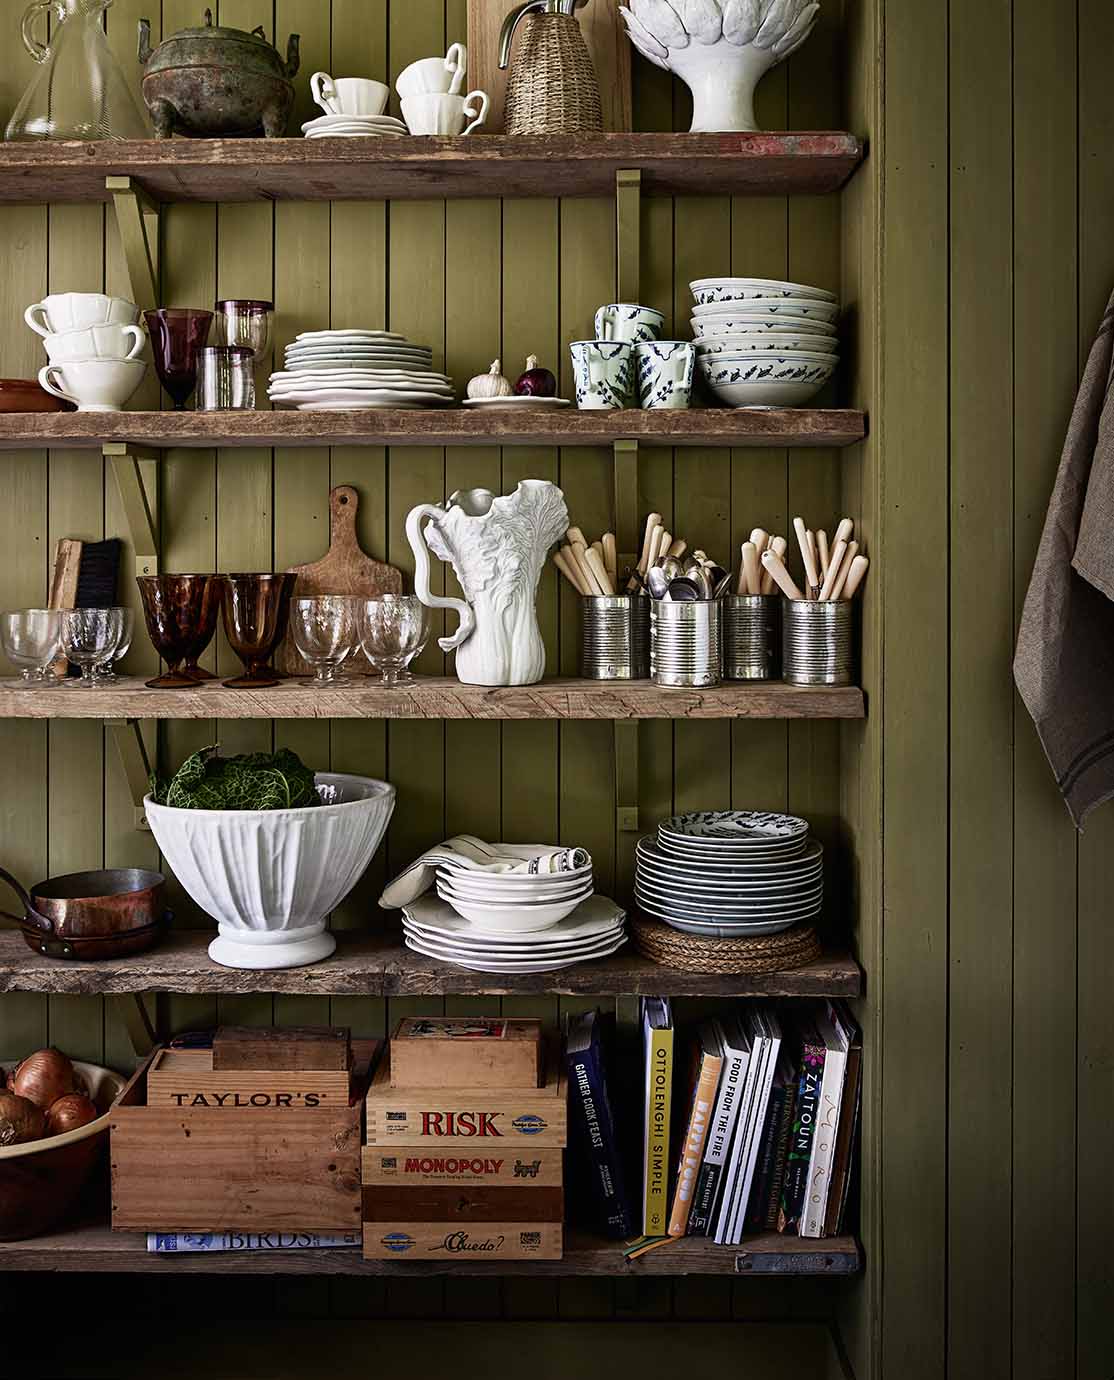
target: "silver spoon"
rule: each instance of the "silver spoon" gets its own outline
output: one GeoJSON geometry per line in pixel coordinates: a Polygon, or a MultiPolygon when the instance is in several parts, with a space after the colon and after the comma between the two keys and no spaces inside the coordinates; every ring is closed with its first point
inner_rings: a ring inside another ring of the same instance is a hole
{"type": "Polygon", "coordinates": [[[648,591],[652,597],[659,600],[665,597],[669,587],[669,581],[660,567],[652,566],[647,570],[645,584],[648,591]]]}
{"type": "Polygon", "coordinates": [[[686,576],[682,576],[670,582],[668,589],[668,597],[674,602],[691,602],[700,601],[705,597],[696,581],[686,576]]]}
{"type": "Polygon", "coordinates": [[[669,556],[665,556],[657,563],[667,580],[672,580],[682,576],[685,572],[682,563],[675,557],[669,556]]]}

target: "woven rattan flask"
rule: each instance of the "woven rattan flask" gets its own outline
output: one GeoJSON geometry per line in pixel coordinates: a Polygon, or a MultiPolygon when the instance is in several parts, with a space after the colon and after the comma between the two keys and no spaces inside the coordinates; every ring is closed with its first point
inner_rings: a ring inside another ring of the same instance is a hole
{"type": "Polygon", "coordinates": [[[522,21],[522,33],[506,89],[505,106],[505,131],[508,135],[595,132],[603,131],[601,103],[597,75],[574,13],[588,0],[529,0],[508,13],[501,29],[499,68],[508,68],[514,32],[522,21]]]}

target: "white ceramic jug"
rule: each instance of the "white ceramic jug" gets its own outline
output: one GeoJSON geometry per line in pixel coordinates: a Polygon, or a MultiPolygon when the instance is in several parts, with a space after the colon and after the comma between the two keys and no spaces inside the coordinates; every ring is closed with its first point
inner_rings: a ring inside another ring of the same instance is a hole
{"type": "Polygon", "coordinates": [[[539,577],[550,547],[568,529],[569,519],[562,491],[548,480],[521,480],[513,494],[498,497],[486,488],[456,491],[445,506],[421,504],[409,512],[405,529],[415,556],[415,593],[429,607],[456,609],[461,621],[454,635],[439,639],[443,651],[457,649],[456,670],[462,683],[496,686],[526,685],[542,679],[546,657],[537,622],[535,600],[539,577]],[[427,543],[436,556],[451,564],[467,600],[435,595],[430,591],[427,543]],[[430,519],[423,533],[423,519],[430,519]]]}

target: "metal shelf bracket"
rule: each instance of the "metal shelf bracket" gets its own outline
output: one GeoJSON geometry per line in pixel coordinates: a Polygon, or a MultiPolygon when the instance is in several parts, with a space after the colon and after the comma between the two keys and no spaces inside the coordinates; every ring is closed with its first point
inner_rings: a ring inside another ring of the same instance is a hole
{"type": "Polygon", "coordinates": [[[151,1052],[157,1042],[157,1036],[144,1002],[143,994],[116,995],[111,1000],[126,1029],[135,1053],[140,1057],[144,1057],[151,1052]]]}
{"type": "Polygon", "coordinates": [[[115,742],[135,811],[135,827],[140,830],[149,831],[144,809],[143,801],[150,788],[151,763],[143,737],[141,721],[136,719],[104,720],[115,742]]]}
{"type": "Polygon", "coordinates": [[[619,169],[616,173],[616,253],[618,301],[637,302],[639,298],[640,254],[641,171],[636,169],[619,169]]]}
{"type": "MultiPolygon", "coordinates": [[[[613,447],[614,495],[613,516],[617,547],[617,562],[620,572],[637,563],[638,485],[638,442],[633,440],[618,440],[613,447]]],[[[614,723],[614,767],[616,814],[616,827],[619,833],[637,832],[639,828],[639,769],[638,765],[639,737],[637,720],[627,720],[614,723]]]]}
{"type": "Polygon", "coordinates": [[[119,493],[135,556],[135,572],[137,576],[157,574],[159,570],[157,513],[157,499],[148,496],[157,494],[157,452],[121,443],[105,443],[102,447],[102,456],[110,462],[119,493]]]}
{"type": "Polygon", "coordinates": [[[158,307],[160,206],[151,200],[135,180],[126,176],[108,176],[105,180],[106,189],[111,196],[131,285],[132,300],[144,310],[158,307]]]}

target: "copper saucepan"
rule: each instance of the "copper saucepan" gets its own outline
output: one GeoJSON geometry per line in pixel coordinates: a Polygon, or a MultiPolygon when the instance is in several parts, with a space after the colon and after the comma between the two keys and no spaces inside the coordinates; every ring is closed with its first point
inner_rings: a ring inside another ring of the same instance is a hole
{"type": "Polygon", "coordinates": [[[24,908],[23,917],[0,910],[0,915],[17,922],[29,947],[41,955],[67,959],[116,958],[145,951],[156,942],[171,914],[165,909],[165,877],[159,873],[142,869],[91,870],[57,877],[35,884],[29,894],[12,874],[0,867],[0,878],[16,892],[24,908]]]}

